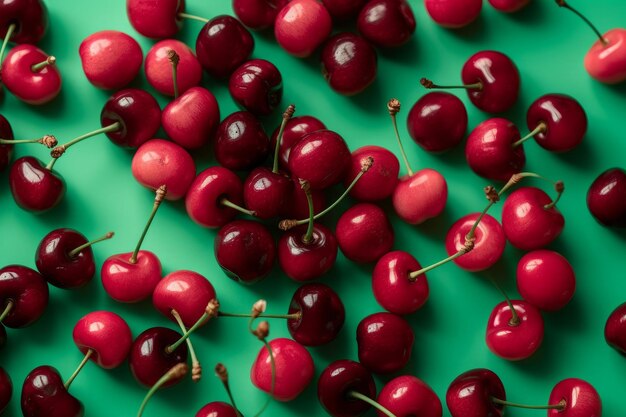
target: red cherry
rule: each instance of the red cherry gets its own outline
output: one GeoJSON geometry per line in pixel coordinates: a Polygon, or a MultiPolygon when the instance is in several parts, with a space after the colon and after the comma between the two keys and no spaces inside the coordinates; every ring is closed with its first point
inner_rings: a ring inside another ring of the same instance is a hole
{"type": "Polygon", "coordinates": [[[48,285],[44,278],[36,271],[24,266],[16,265],[10,265],[0,269],[0,307],[3,311],[0,311],[0,321],[5,326],[11,328],[21,328],[26,327],[34,323],[44,312],[48,304],[49,296],[49,292],[48,285]]]}
{"type": "Polygon", "coordinates": [[[551,393],[549,399],[549,404],[559,404],[564,401],[564,408],[560,409],[551,409],[547,412],[548,417],[602,417],[602,404],[601,399],[598,393],[592,385],[585,381],[577,378],[568,378],[556,384],[551,393]]]}
{"type": "Polygon", "coordinates": [[[362,263],[366,263],[373,262],[377,260],[392,248],[394,241],[394,234],[392,226],[384,211],[379,207],[370,203],[357,203],[342,214],[337,223],[335,233],[339,247],[344,255],[349,259],[355,262],[362,263]]]}
{"type": "Polygon", "coordinates": [[[269,139],[261,123],[252,113],[245,111],[239,111],[227,116],[219,125],[215,136],[214,149],[215,156],[218,162],[226,168],[234,170],[246,170],[257,166],[265,160],[270,150],[269,145],[269,139]]]}
{"type": "Polygon", "coordinates": [[[492,397],[502,400],[506,400],[506,395],[504,387],[499,377],[493,372],[487,369],[474,369],[469,371],[465,372],[454,379],[448,388],[446,395],[446,403],[452,417],[502,417],[504,405],[492,401],[492,397]]]}
{"type": "MultiPolygon", "coordinates": [[[[11,160],[13,152],[13,145],[9,144],[0,144],[0,172],[2,172],[9,164],[11,160]]],[[[0,114],[0,138],[12,141],[14,139],[13,132],[10,124],[6,118],[0,114]]]]}
{"type": "Polygon", "coordinates": [[[254,59],[245,62],[234,70],[231,75],[229,81],[229,92],[237,104],[246,110],[256,115],[261,116],[271,114],[280,103],[283,94],[282,75],[276,66],[267,60],[259,59],[254,59]]]}
{"type": "Polygon", "coordinates": [[[42,213],[53,208],[59,204],[65,194],[66,189],[64,180],[60,175],[44,166],[42,162],[33,157],[25,156],[15,161],[11,167],[9,177],[9,181],[12,194],[16,202],[22,209],[36,213],[42,213]]]}
{"type": "Polygon", "coordinates": [[[482,7],[482,0],[426,0],[425,3],[426,10],[435,23],[447,28],[458,28],[466,26],[473,22],[480,14],[482,7]]]}
{"type": "Polygon", "coordinates": [[[43,38],[47,31],[48,25],[48,13],[45,4],[42,0],[22,0],[20,1],[3,1],[0,4],[0,39],[4,39],[9,31],[11,26],[14,25],[12,34],[9,39],[12,42],[19,44],[25,43],[30,44],[36,44],[43,38]]]}
{"type": "Polygon", "coordinates": [[[185,0],[158,0],[154,1],[136,0],[126,0],[126,9],[129,20],[135,30],[144,36],[155,39],[172,37],[178,32],[181,26],[181,19],[179,14],[184,12],[185,8],[185,0]]]}
{"type": "Polygon", "coordinates": [[[385,48],[388,47],[397,47],[406,43],[414,33],[416,26],[415,18],[409,2],[405,0],[369,0],[360,11],[357,20],[357,28],[363,37],[377,46],[385,48]]]}
{"type": "Polygon", "coordinates": [[[392,201],[395,211],[402,220],[410,224],[420,224],[427,220],[435,217],[442,213],[446,205],[448,192],[446,179],[438,172],[430,168],[426,168],[419,171],[401,177],[392,195],[392,201]]]}
{"type": "Polygon", "coordinates": [[[604,332],[605,339],[608,344],[622,354],[626,355],[626,301],[616,308],[609,316],[606,322],[604,332]]]}
{"type": "Polygon", "coordinates": [[[274,28],[274,33],[276,40],[281,47],[289,53],[298,57],[306,57],[312,54],[315,49],[330,35],[332,22],[330,14],[326,9],[323,4],[315,0],[292,0],[285,5],[280,11],[276,17],[274,28]]]}
{"type": "Polygon", "coordinates": [[[144,66],[146,77],[151,86],[159,92],[165,95],[174,96],[175,92],[173,81],[172,66],[169,56],[169,51],[175,51],[179,57],[179,62],[177,65],[177,74],[176,78],[179,93],[183,93],[192,87],[199,85],[202,77],[202,68],[196,57],[188,46],[180,41],[172,39],[166,39],[153,45],[146,55],[144,66]]]}
{"type": "MultiPolygon", "coordinates": [[[[293,185],[292,189],[291,200],[283,208],[281,215],[286,218],[301,219],[309,216],[309,210],[307,198],[305,193],[299,185],[295,185],[299,182],[297,178],[292,178],[291,180],[293,185]]],[[[312,199],[313,201],[314,213],[319,213],[327,207],[327,199],[324,190],[310,190],[312,199]]]]}
{"type": "Polygon", "coordinates": [[[367,0],[322,0],[322,2],[334,20],[348,20],[354,18],[359,12],[365,4],[367,0]]]}
{"type": "Polygon", "coordinates": [[[530,0],[489,0],[490,5],[500,12],[508,13],[512,13],[517,11],[521,9],[530,3],[530,0]]]}
{"type": "Polygon", "coordinates": [[[82,403],[68,392],[58,371],[54,368],[50,366],[39,366],[31,371],[26,377],[22,387],[21,402],[22,415],[25,417],[84,417],[84,408],[82,403]]]}
{"type": "Polygon", "coordinates": [[[375,79],[377,72],[377,53],[367,40],[351,33],[344,32],[334,35],[325,42],[321,54],[322,74],[333,90],[344,95],[354,95],[366,89],[375,79]]]}
{"type": "MultiPolygon", "coordinates": [[[[182,337],[179,333],[168,328],[160,327],[154,327],[146,330],[139,335],[134,341],[132,345],[129,358],[129,362],[132,375],[139,383],[147,387],[151,387],[155,385],[158,380],[174,366],[180,363],[186,363],[188,354],[187,345],[183,343],[170,353],[167,348],[177,342],[182,337]]],[[[163,386],[170,386],[180,381],[182,376],[168,380],[163,386]]]]}
{"type": "Polygon", "coordinates": [[[316,222],[312,228],[310,240],[305,239],[307,232],[307,226],[298,226],[290,230],[282,235],[278,242],[277,250],[278,254],[278,260],[281,268],[288,277],[296,281],[308,281],[319,277],[323,275],[331,269],[335,262],[337,254],[337,241],[331,230],[316,222]]]}
{"type": "Polygon", "coordinates": [[[579,145],[582,141],[587,129],[587,119],[585,111],[579,103],[573,98],[569,96],[560,94],[546,94],[533,102],[530,106],[527,113],[527,124],[530,131],[539,128],[541,130],[534,136],[537,143],[545,149],[556,152],[563,152],[568,151],[579,145]],[[542,122],[544,126],[539,126],[542,122]]]}
{"type": "MultiPolygon", "coordinates": [[[[406,375],[397,377],[387,382],[380,392],[377,399],[378,403],[393,413],[397,417],[419,416],[420,417],[442,417],[442,407],[441,402],[433,390],[428,385],[418,378],[413,376],[406,375]]],[[[382,412],[377,411],[378,417],[386,417],[382,412]]]]}
{"type": "Polygon", "coordinates": [[[236,410],[230,405],[226,403],[222,402],[210,402],[201,408],[195,415],[195,417],[240,417],[236,410]]]}
{"type": "MultiPolygon", "coordinates": [[[[283,138],[280,145],[279,156],[279,163],[284,169],[288,168],[288,161],[291,149],[299,141],[307,134],[316,131],[326,129],[326,126],[319,120],[312,116],[300,116],[290,118],[286,125],[283,134],[283,138]]],[[[271,147],[274,148],[275,146],[279,130],[279,128],[276,128],[271,137],[271,147]]],[[[360,164],[358,168],[360,171],[360,164]]]]}
{"type": "Polygon", "coordinates": [[[12,383],[10,377],[6,371],[0,366],[0,414],[4,412],[9,403],[11,399],[13,390],[12,383]]]}
{"type": "Polygon", "coordinates": [[[254,30],[260,30],[272,27],[274,24],[278,12],[290,0],[233,0],[232,4],[233,10],[238,19],[246,26],[254,30]]]}
{"type": "Polygon", "coordinates": [[[104,30],[92,34],[83,40],[79,47],[79,53],[83,70],[89,82],[99,88],[117,90],[126,86],[138,75],[143,59],[143,53],[137,41],[125,33],[113,30],[104,30]]]}
{"type": "Polygon", "coordinates": [[[94,311],[82,317],[75,325],[73,331],[73,341],[84,355],[89,351],[93,351],[89,358],[94,361],[101,367],[105,369],[110,369],[118,367],[121,363],[125,361],[130,351],[132,342],[132,336],[130,328],[124,319],[115,313],[107,311],[94,311]]]}
{"type": "Polygon", "coordinates": [[[511,300],[512,305],[516,312],[516,316],[512,315],[511,306],[506,302],[502,302],[495,306],[488,320],[486,335],[487,346],[493,353],[502,358],[513,361],[525,359],[533,355],[540,346],[544,335],[544,323],[540,313],[533,305],[521,300],[511,300]]]}
{"type": "Polygon", "coordinates": [[[353,187],[350,191],[350,195],[357,200],[369,202],[383,200],[391,196],[398,182],[399,162],[395,155],[385,148],[373,145],[360,147],[351,153],[351,164],[348,172],[344,180],[344,186],[348,186],[351,180],[361,171],[363,166],[369,158],[373,158],[375,164],[368,170],[368,174],[360,179],[353,187]]]}
{"type": "Polygon", "coordinates": [[[469,58],[463,66],[461,76],[464,84],[480,83],[480,89],[467,89],[470,100],[478,109],[491,113],[499,113],[504,112],[511,108],[517,100],[520,88],[520,77],[518,69],[508,56],[496,51],[480,51],[469,58]]]}
{"type": "Polygon", "coordinates": [[[586,198],[587,206],[593,217],[601,224],[608,227],[621,228],[626,228],[626,170],[619,168],[609,168],[598,176],[589,187],[586,198]]]}
{"type": "MultiPolygon", "coordinates": [[[[502,227],[497,220],[488,214],[485,214],[475,230],[474,248],[469,252],[455,259],[454,262],[460,267],[466,270],[475,272],[484,270],[495,264],[501,257],[504,251],[506,243],[505,235],[502,227]]],[[[480,214],[474,213],[465,216],[456,221],[450,228],[446,236],[446,247],[447,253],[451,256],[456,253],[464,247],[466,243],[466,237],[480,214]]]]}
{"type": "Polygon", "coordinates": [[[275,362],[275,385],[272,393],[272,373],[270,357],[268,350],[265,346],[261,348],[251,368],[251,381],[258,388],[270,394],[278,401],[291,401],[301,394],[313,379],[315,372],[313,359],[308,351],[298,343],[290,339],[278,338],[269,342],[275,362]]]}
{"type": "Polygon", "coordinates": [[[179,270],[171,273],[165,276],[156,286],[152,295],[152,300],[155,308],[166,317],[175,322],[172,310],[176,311],[187,328],[191,327],[202,317],[209,302],[216,298],[215,290],[211,283],[203,276],[193,271],[185,270],[179,270]]]}
{"type": "Polygon", "coordinates": [[[328,414],[334,417],[356,417],[361,415],[368,411],[371,407],[367,402],[359,400],[353,397],[351,393],[356,393],[369,398],[374,398],[376,394],[376,386],[371,374],[364,366],[357,362],[349,360],[337,360],[328,365],[321,374],[318,380],[318,399],[328,414]]]}
{"type": "Polygon", "coordinates": [[[290,177],[279,172],[275,173],[270,169],[263,167],[258,167],[253,170],[245,180],[243,186],[243,197],[246,207],[255,212],[256,216],[262,219],[266,219],[279,216],[283,212],[285,208],[292,200],[294,185],[290,177]]]}
{"type": "Polygon", "coordinates": [[[408,362],[411,356],[414,339],[414,334],[408,322],[399,316],[385,312],[371,314],[361,320],[357,328],[357,339],[359,360],[366,368],[375,373],[380,374],[392,373],[401,370],[408,362]]]}
{"type": "Polygon", "coordinates": [[[61,76],[55,65],[56,59],[33,45],[24,44],[17,46],[10,50],[3,62],[2,69],[2,81],[6,88],[19,99],[29,104],[40,105],[48,102],[55,98],[60,92],[62,83],[61,76]]]}

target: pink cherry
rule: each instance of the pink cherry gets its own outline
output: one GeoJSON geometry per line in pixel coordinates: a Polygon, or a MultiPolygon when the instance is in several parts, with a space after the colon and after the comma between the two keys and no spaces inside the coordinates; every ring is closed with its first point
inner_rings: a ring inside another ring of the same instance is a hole
{"type": "Polygon", "coordinates": [[[416,172],[412,175],[406,175],[401,177],[392,195],[392,200],[395,211],[402,220],[410,224],[419,224],[442,213],[446,205],[448,192],[446,180],[439,172],[429,168],[426,168],[416,172]]]}
{"type": "Polygon", "coordinates": [[[360,147],[351,153],[351,164],[343,184],[347,187],[351,181],[361,170],[369,157],[373,158],[375,162],[365,175],[358,181],[350,191],[350,195],[354,198],[361,201],[379,201],[391,196],[398,182],[399,162],[396,156],[391,152],[385,148],[373,145],[360,147]]]}
{"type": "Polygon", "coordinates": [[[169,50],[175,51],[179,57],[179,62],[177,68],[177,82],[179,93],[183,93],[192,87],[199,85],[202,77],[202,67],[193,52],[187,45],[180,41],[173,39],[168,39],[155,43],[146,55],[144,66],[146,77],[151,86],[161,93],[170,96],[174,96],[174,91],[172,69],[172,64],[168,57],[169,50]]]}
{"type": "Polygon", "coordinates": [[[315,0],[292,0],[281,9],[276,18],[274,26],[274,33],[276,40],[281,47],[289,53],[298,57],[306,57],[312,54],[315,49],[326,39],[331,32],[332,21],[329,13],[322,3],[315,0]]]}
{"type": "Polygon", "coordinates": [[[335,233],[339,247],[344,255],[349,259],[355,262],[362,263],[374,262],[391,249],[394,241],[394,234],[392,226],[383,210],[379,207],[370,203],[358,203],[353,206],[343,213],[338,220],[335,233]]]}
{"type": "Polygon", "coordinates": [[[82,317],[75,325],[73,331],[73,341],[84,355],[91,349],[93,352],[90,359],[94,361],[101,367],[105,369],[110,369],[118,367],[128,357],[132,343],[132,336],[130,328],[124,319],[115,313],[108,311],[94,311],[82,317]]]}
{"type": "Polygon", "coordinates": [[[519,320],[515,322],[508,302],[502,302],[495,306],[488,320],[486,335],[487,346],[493,353],[502,358],[513,361],[529,358],[540,347],[544,334],[544,323],[539,310],[527,302],[519,300],[511,300],[519,320]]]}
{"type": "Polygon", "coordinates": [[[602,37],[607,43],[606,45],[598,40],[595,42],[585,56],[584,63],[585,68],[591,76],[601,82],[609,84],[615,84],[626,80],[626,29],[621,28],[618,28],[607,31],[602,37]]]}
{"type": "MultiPolygon", "coordinates": [[[[506,244],[506,240],[502,227],[497,220],[488,214],[485,214],[475,230],[475,235],[474,248],[469,252],[453,260],[460,267],[466,270],[474,272],[484,270],[495,264],[501,257],[504,251],[506,244]]],[[[448,254],[452,255],[462,249],[465,245],[466,236],[479,216],[479,213],[472,213],[461,218],[451,226],[446,236],[446,249],[448,254]]]]}

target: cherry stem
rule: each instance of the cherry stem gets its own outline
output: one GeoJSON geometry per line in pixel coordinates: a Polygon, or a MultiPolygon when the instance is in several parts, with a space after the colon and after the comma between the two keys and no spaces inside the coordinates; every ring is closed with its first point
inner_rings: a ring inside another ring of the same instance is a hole
{"type": "Polygon", "coordinates": [[[491,280],[494,285],[499,291],[505,299],[509,307],[512,316],[508,323],[510,326],[515,327],[520,324],[520,320],[518,315],[510,299],[504,290],[495,279],[491,280]]]}
{"type": "Polygon", "coordinates": [[[93,349],[89,349],[84,356],[77,368],[64,384],[65,389],[68,390],[70,386],[87,362],[91,356],[94,352],[93,349]]]}
{"type": "Polygon", "coordinates": [[[172,65],[172,73],[173,83],[174,99],[177,99],[179,95],[179,91],[177,79],[177,67],[180,61],[180,57],[175,50],[171,49],[167,51],[167,57],[172,65]]]}
{"type": "Polygon", "coordinates": [[[108,232],[108,233],[101,237],[97,239],[87,242],[84,244],[74,249],[68,253],[69,258],[73,258],[75,257],[84,249],[102,241],[110,239],[114,236],[114,232],[108,232]]]}
{"type": "MultiPolygon", "coordinates": [[[[190,338],[186,338],[186,343],[191,357],[192,365],[192,381],[197,382],[201,379],[202,373],[202,368],[200,363],[198,359],[194,348],[190,338]]],[[[174,309],[170,311],[173,317],[174,317],[182,332],[184,333],[188,332],[182,320],[179,313],[174,309]]]]}
{"type": "Polygon", "coordinates": [[[138,412],[137,417],[141,417],[146,406],[151,397],[155,394],[156,391],[166,383],[171,380],[180,378],[188,372],[188,368],[186,364],[182,363],[178,363],[165,373],[150,389],[144,398],[138,412]]]}
{"type": "Polygon", "coordinates": [[[545,122],[541,121],[534,130],[529,133],[525,136],[513,143],[512,147],[514,148],[524,143],[524,142],[537,134],[546,132],[547,130],[547,125],[545,122]]]}
{"type": "MultiPolygon", "coordinates": [[[[302,315],[300,311],[296,313],[288,314],[266,314],[262,313],[255,317],[274,319],[299,320],[302,315]]],[[[220,311],[217,313],[218,317],[227,317],[246,318],[250,318],[254,315],[250,313],[229,313],[220,311]]]]}
{"type": "Polygon", "coordinates": [[[61,157],[65,152],[69,148],[75,144],[80,142],[84,140],[102,133],[106,133],[116,131],[121,128],[121,122],[116,122],[104,127],[103,127],[79,136],[61,145],[57,146],[52,149],[50,153],[53,159],[49,163],[46,168],[51,171],[57,159],[61,157]]]}
{"type": "Polygon", "coordinates": [[[360,400],[367,403],[389,417],[397,417],[392,412],[377,402],[359,392],[355,391],[349,391],[347,394],[348,397],[360,400]]]}
{"type": "Polygon", "coordinates": [[[516,403],[511,402],[494,397],[491,397],[491,401],[496,404],[513,407],[519,408],[532,409],[555,409],[561,411],[565,409],[567,404],[565,400],[561,400],[558,404],[546,405],[528,405],[516,403]]]}
{"type": "Polygon", "coordinates": [[[288,121],[293,115],[295,111],[295,105],[290,104],[287,108],[283,114],[281,123],[277,137],[274,153],[274,156],[272,172],[276,174],[279,168],[279,156],[280,146],[282,142],[283,138],[284,130],[288,121]]]}
{"type": "MultiPolygon", "coordinates": [[[[165,350],[166,353],[170,354],[176,350],[179,346],[189,338],[192,333],[196,331],[199,327],[205,323],[209,317],[209,315],[206,311],[194,324],[194,325],[185,331],[183,329],[183,335],[174,343],[166,347],[165,350]]],[[[176,319],[175,310],[172,310],[172,313],[176,319]]]]}
{"type": "Polygon", "coordinates": [[[148,230],[159,208],[167,193],[167,189],[166,185],[162,185],[156,190],[154,202],[152,211],[133,253],[128,261],[132,264],[136,264],[137,260],[138,253],[144,240],[148,230]]]}
{"type": "Polygon", "coordinates": [[[218,202],[223,205],[227,207],[231,208],[244,214],[246,214],[250,216],[256,216],[256,212],[251,210],[246,209],[232,202],[225,197],[224,197],[218,202]]]}
{"type": "Polygon", "coordinates": [[[577,10],[569,5],[565,0],[556,0],[557,5],[565,8],[569,10],[578,16],[593,30],[600,41],[604,46],[608,46],[608,41],[606,40],[591,21],[577,10]]]}
{"type": "Polygon", "coordinates": [[[483,90],[483,83],[480,81],[472,84],[456,85],[438,85],[434,83],[430,80],[426,78],[421,78],[420,83],[427,89],[456,89],[479,90],[483,90]]]}
{"type": "Polygon", "coordinates": [[[308,226],[305,234],[301,240],[306,244],[310,243],[313,239],[314,221],[315,216],[314,209],[313,200],[310,188],[310,185],[307,181],[300,179],[300,184],[305,194],[307,201],[309,212],[308,226]]]}
{"type": "Polygon", "coordinates": [[[17,27],[17,23],[11,23],[8,28],[2,43],[2,45],[0,48],[0,68],[1,68],[5,51],[7,45],[14,32],[17,27]]]}
{"type": "Polygon", "coordinates": [[[36,143],[42,144],[48,148],[52,148],[56,146],[58,142],[54,136],[50,135],[44,135],[43,137],[34,139],[24,139],[18,140],[0,139],[0,144],[7,145],[21,144],[36,143]]]}
{"type": "Polygon", "coordinates": [[[4,309],[0,315],[0,322],[1,322],[9,315],[13,308],[15,303],[14,302],[12,299],[9,299],[4,309]]]}
{"type": "Polygon", "coordinates": [[[241,413],[239,412],[235,402],[235,400],[230,387],[227,368],[221,363],[217,363],[215,367],[215,373],[221,381],[226,392],[228,396],[232,407],[235,411],[237,417],[241,417],[241,413]]]}
{"type": "Polygon", "coordinates": [[[56,64],[56,57],[54,56],[48,56],[45,60],[39,63],[31,65],[31,71],[34,72],[38,72],[49,66],[52,66],[56,64]]]}
{"type": "Polygon", "coordinates": [[[412,176],[414,173],[410,166],[403,146],[400,138],[397,125],[396,114],[400,111],[401,105],[400,101],[394,98],[388,101],[387,108],[391,118],[394,131],[400,150],[405,166],[406,166],[408,175],[412,176]]]}
{"type": "Polygon", "coordinates": [[[182,13],[178,13],[178,17],[187,19],[200,21],[206,23],[210,20],[202,17],[180,12],[182,13]]]}

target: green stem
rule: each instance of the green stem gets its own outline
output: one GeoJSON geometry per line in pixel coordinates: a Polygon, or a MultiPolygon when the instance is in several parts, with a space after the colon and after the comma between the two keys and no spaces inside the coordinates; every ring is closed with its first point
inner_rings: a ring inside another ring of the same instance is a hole
{"type": "Polygon", "coordinates": [[[522,144],[527,140],[539,133],[544,133],[547,129],[547,125],[545,122],[541,121],[534,130],[529,133],[525,136],[513,143],[512,147],[514,148],[522,144]]]}
{"type": "Polygon", "coordinates": [[[81,362],[77,368],[64,384],[65,389],[68,390],[70,386],[73,381],[77,376],[85,365],[91,356],[94,352],[91,348],[86,353],[84,357],[81,362]]]}
{"type": "Polygon", "coordinates": [[[9,315],[12,310],[14,306],[14,301],[11,299],[9,299],[3,311],[0,315],[0,323],[9,315]]]}
{"type": "Polygon", "coordinates": [[[209,19],[208,19],[198,16],[185,13],[178,13],[178,17],[187,19],[194,20],[206,23],[209,22],[209,19]]]}
{"type": "Polygon", "coordinates": [[[400,137],[397,125],[396,115],[400,109],[400,102],[396,99],[391,99],[388,103],[388,108],[391,119],[394,132],[400,149],[401,154],[409,176],[412,176],[414,173],[410,166],[407,156],[402,143],[400,137]]]}
{"type": "Polygon", "coordinates": [[[279,168],[279,156],[280,146],[283,139],[283,136],[286,125],[289,120],[293,115],[295,111],[295,106],[292,104],[288,106],[288,107],[283,114],[282,120],[277,137],[274,153],[274,156],[272,172],[276,174],[279,168]]]}
{"type": "Polygon", "coordinates": [[[109,125],[95,130],[79,136],[61,145],[57,146],[51,151],[51,155],[53,158],[47,166],[47,170],[52,170],[57,159],[61,157],[65,152],[69,148],[75,144],[80,142],[86,139],[97,135],[102,133],[106,133],[119,130],[121,126],[121,122],[116,122],[109,125]]]}
{"type": "Polygon", "coordinates": [[[11,23],[8,28],[2,43],[2,45],[0,48],[0,68],[1,68],[6,47],[15,30],[18,26],[14,23],[11,23]]]}
{"type": "Polygon", "coordinates": [[[314,207],[313,200],[309,184],[306,181],[300,180],[302,186],[306,196],[309,212],[308,226],[305,234],[302,239],[305,244],[307,244],[311,242],[313,238],[314,222],[315,215],[314,212],[314,207]]]}
{"type": "Polygon", "coordinates": [[[255,212],[244,208],[232,202],[225,197],[220,200],[220,204],[233,209],[247,215],[252,216],[257,216],[255,212]]]}
{"type": "Polygon", "coordinates": [[[7,145],[23,144],[36,143],[43,144],[47,146],[47,144],[44,140],[44,138],[30,139],[13,140],[0,138],[0,144],[7,145]]]}
{"type": "Polygon", "coordinates": [[[567,4],[565,0],[556,0],[556,4],[569,10],[575,14],[583,20],[594,32],[604,46],[608,46],[608,42],[602,35],[592,22],[586,17],[577,10],[572,7],[568,4],[567,4]]]}
{"type": "Polygon", "coordinates": [[[152,210],[149,218],[143,230],[139,240],[129,260],[130,264],[136,264],[137,260],[137,257],[148,230],[162,202],[166,195],[167,191],[167,186],[163,185],[156,190],[155,198],[152,210]]]}
{"type": "MultiPolygon", "coordinates": [[[[201,379],[201,374],[202,370],[201,365],[198,359],[194,348],[190,338],[187,338],[186,341],[189,353],[191,358],[192,364],[192,379],[195,383],[201,379]]],[[[179,313],[175,309],[170,312],[175,319],[180,328],[183,333],[187,332],[185,325],[182,320],[179,313]]]]}
{"type": "Polygon", "coordinates": [[[69,252],[68,255],[69,258],[73,258],[86,248],[92,246],[92,245],[111,238],[114,236],[114,232],[109,232],[103,236],[99,238],[81,245],[74,249],[69,252]]]}
{"type": "Polygon", "coordinates": [[[397,417],[392,412],[377,402],[370,398],[356,391],[349,391],[346,396],[363,401],[367,403],[389,417],[397,417]]]}
{"type": "Polygon", "coordinates": [[[56,64],[56,58],[53,56],[49,56],[43,61],[38,63],[31,66],[31,71],[34,72],[38,72],[49,66],[52,66],[56,64]]]}
{"type": "MultiPolygon", "coordinates": [[[[263,318],[278,319],[297,320],[301,318],[301,312],[289,314],[268,314],[262,313],[256,317],[263,318]]],[[[250,318],[253,316],[249,313],[230,313],[219,311],[218,313],[218,317],[229,317],[246,318],[250,318]]]]}
{"type": "MultiPolygon", "coordinates": [[[[192,333],[196,331],[199,327],[205,323],[208,318],[208,314],[205,312],[194,324],[194,325],[185,331],[183,331],[183,335],[174,343],[166,347],[165,352],[169,354],[173,352],[183,343],[189,338],[192,333]]],[[[174,314],[175,310],[172,310],[172,314],[174,314]]]]}
{"type": "Polygon", "coordinates": [[[269,405],[273,397],[275,391],[276,379],[276,370],[274,354],[270,345],[265,338],[262,341],[267,349],[270,358],[271,374],[271,387],[270,394],[264,404],[261,408],[253,417],[259,417],[266,409],[269,405]]]}
{"type": "Polygon", "coordinates": [[[222,363],[218,363],[215,368],[216,375],[219,377],[228,396],[232,407],[235,411],[237,417],[242,417],[236,405],[234,397],[229,383],[228,372],[226,368],[222,363]]]}
{"type": "Polygon", "coordinates": [[[147,404],[151,397],[155,394],[157,390],[170,380],[180,378],[186,374],[188,369],[186,364],[183,363],[179,363],[166,372],[150,389],[144,398],[138,412],[137,417],[141,417],[147,404]]]}
{"type": "Polygon", "coordinates": [[[434,269],[451,261],[470,251],[464,247],[464,248],[458,251],[454,254],[444,259],[429,266],[416,271],[411,272],[409,275],[409,281],[413,282],[416,281],[419,276],[428,272],[433,269],[434,269]]]}
{"type": "Polygon", "coordinates": [[[495,279],[491,280],[494,285],[499,291],[505,299],[509,307],[512,316],[508,323],[510,326],[515,327],[520,324],[520,320],[516,310],[513,305],[510,299],[504,290],[495,279]]]}
{"type": "Polygon", "coordinates": [[[439,85],[434,83],[430,80],[425,78],[421,78],[420,82],[425,88],[430,89],[455,89],[478,90],[482,90],[483,86],[482,82],[478,81],[478,82],[472,84],[456,85],[439,85]]]}
{"type": "Polygon", "coordinates": [[[508,401],[499,399],[495,397],[491,397],[491,401],[496,404],[513,407],[519,408],[532,409],[555,409],[560,411],[565,409],[567,404],[565,400],[561,400],[558,404],[548,405],[528,405],[510,402],[508,401]]]}

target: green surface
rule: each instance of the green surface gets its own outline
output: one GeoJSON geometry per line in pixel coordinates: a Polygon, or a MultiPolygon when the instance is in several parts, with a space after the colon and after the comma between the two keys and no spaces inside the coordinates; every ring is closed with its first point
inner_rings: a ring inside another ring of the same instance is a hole
{"type": "MultiPolygon", "coordinates": [[[[514,270],[522,252],[508,246],[503,259],[490,271],[472,274],[450,264],[428,274],[431,296],[424,308],[408,318],[416,333],[412,359],[403,372],[423,378],[443,400],[446,388],[455,376],[473,367],[488,367],[500,375],[513,402],[545,403],[554,384],[565,377],[580,377],[592,383],[602,396],[605,417],[624,415],[623,395],[626,384],[626,359],[605,345],[603,330],[607,315],[626,298],[625,265],[626,235],[598,226],[587,211],[585,197],[588,186],[601,171],[614,166],[626,167],[626,143],[624,139],[625,85],[609,87],[593,81],[583,69],[582,58],[595,38],[573,15],[548,0],[536,0],[525,10],[513,16],[500,15],[486,3],[479,21],[458,32],[438,28],[426,14],[422,2],[412,1],[419,28],[410,42],[399,50],[379,51],[379,73],[376,82],[364,93],[349,99],[333,93],[322,78],[316,58],[302,60],[291,57],[274,44],[271,33],[256,34],[254,57],[271,59],[284,76],[284,105],[296,103],[297,115],[312,114],[344,136],[352,150],[367,144],[383,145],[398,153],[385,105],[388,99],[396,96],[404,105],[398,121],[413,168],[432,167],[442,171],[449,184],[449,201],[443,215],[418,227],[406,226],[389,210],[396,234],[395,248],[412,252],[423,265],[445,256],[443,241],[448,228],[456,218],[484,207],[482,188],[487,182],[473,174],[465,164],[463,146],[443,155],[428,155],[407,138],[405,122],[409,107],[425,92],[417,83],[423,75],[443,82],[459,80],[460,67],[477,50],[494,49],[508,54],[520,68],[523,90],[515,108],[506,115],[525,131],[525,109],[537,97],[550,91],[573,95],[582,103],[589,117],[589,131],[583,143],[573,151],[563,155],[550,154],[531,141],[526,144],[527,168],[566,183],[566,191],[559,205],[566,219],[565,231],[551,247],[565,255],[574,266],[578,281],[576,296],[563,311],[544,315],[546,334],[540,350],[529,359],[515,364],[497,358],[485,347],[484,334],[488,314],[502,298],[487,279],[498,278],[513,297],[517,297],[514,270]]],[[[34,267],[34,253],[40,239],[53,228],[72,227],[93,238],[113,229],[115,238],[94,248],[98,266],[111,254],[132,250],[151,208],[153,194],[135,183],[130,170],[131,153],[115,146],[102,135],[71,149],[55,167],[67,180],[68,192],[61,205],[49,213],[37,217],[18,208],[10,195],[6,172],[0,174],[0,264],[22,264],[34,267]]],[[[52,103],[40,108],[30,107],[5,94],[0,110],[10,121],[18,139],[54,133],[61,142],[98,127],[100,109],[109,94],[92,87],[83,75],[77,51],[81,40],[98,29],[118,29],[136,36],[146,53],[152,42],[134,33],[126,17],[124,0],[98,1],[48,0],[51,27],[40,47],[56,56],[65,81],[61,95],[52,103]]],[[[6,368],[14,381],[15,393],[6,415],[19,416],[19,398],[22,382],[29,371],[40,364],[55,365],[66,379],[82,358],[71,339],[73,324],[87,312],[101,308],[115,311],[127,319],[135,335],[153,325],[175,326],[152,308],[151,304],[121,305],[107,298],[98,276],[86,287],[73,292],[51,288],[51,301],[43,318],[30,328],[9,331],[9,344],[0,354],[0,365],[6,368]]],[[[187,216],[182,202],[163,205],[143,246],[159,255],[166,273],[187,268],[207,276],[216,288],[224,311],[245,312],[257,298],[267,298],[270,312],[284,312],[297,285],[276,270],[270,277],[254,286],[242,287],[224,276],[212,255],[215,231],[199,228],[187,216]]],[[[145,416],[193,415],[206,402],[228,399],[211,370],[218,360],[228,365],[236,397],[244,415],[253,416],[266,397],[251,385],[248,372],[261,344],[246,332],[246,320],[222,318],[204,327],[194,338],[206,375],[198,385],[188,380],[153,397],[145,416]]],[[[321,281],[337,289],[346,306],[346,324],[335,343],[312,350],[318,374],[332,360],[343,358],[358,359],[354,331],[361,317],[380,310],[370,291],[371,266],[353,265],[340,255],[336,266],[321,281]]],[[[84,403],[87,416],[134,415],[146,391],[134,381],[126,364],[110,372],[89,363],[73,383],[70,391],[84,403]]],[[[323,416],[314,382],[295,402],[271,404],[265,416],[323,416]]],[[[603,31],[624,25],[626,2],[618,0],[579,3],[603,31]]],[[[209,17],[232,12],[230,2],[188,0],[187,12],[209,17]]],[[[207,79],[203,82],[219,99],[222,117],[237,109],[224,84],[207,79]]],[[[202,23],[189,21],[177,37],[193,46],[202,23]]],[[[473,107],[462,92],[458,94],[468,107],[470,129],[489,116],[473,107]]],[[[16,147],[16,157],[31,153],[47,161],[45,148],[16,147]]],[[[216,163],[207,150],[196,157],[199,170],[216,163]]],[[[284,322],[272,321],[271,336],[289,336],[284,322]]],[[[545,415],[543,411],[509,409],[507,416],[545,415]]],[[[280,112],[264,121],[270,132],[277,124],[280,112]]],[[[324,223],[334,225],[338,212],[324,223]]],[[[491,213],[499,219],[501,205],[491,213]]],[[[387,379],[378,378],[379,390],[387,379]]],[[[136,85],[146,86],[144,77],[136,85]]],[[[168,100],[157,96],[163,106],[168,100]]]]}

